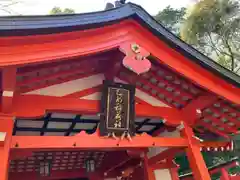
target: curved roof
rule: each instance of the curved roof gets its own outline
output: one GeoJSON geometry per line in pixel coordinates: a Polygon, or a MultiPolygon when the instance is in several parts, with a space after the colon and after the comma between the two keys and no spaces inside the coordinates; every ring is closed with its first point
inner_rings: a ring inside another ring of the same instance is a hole
{"type": "Polygon", "coordinates": [[[240,87],[240,77],[227,69],[221,66],[212,60],[181,40],[176,36],[169,31],[160,24],[149,14],[145,11],[142,7],[132,3],[128,3],[120,7],[104,11],[88,13],[69,15],[58,15],[36,16],[20,16],[0,17],[0,36],[21,36],[35,34],[45,34],[54,33],[65,32],[84,29],[89,29],[99,27],[106,25],[113,24],[125,19],[132,18],[134,19],[147,28],[159,38],[167,43],[172,47],[182,53],[196,63],[220,76],[229,82],[237,87],[240,87]]]}

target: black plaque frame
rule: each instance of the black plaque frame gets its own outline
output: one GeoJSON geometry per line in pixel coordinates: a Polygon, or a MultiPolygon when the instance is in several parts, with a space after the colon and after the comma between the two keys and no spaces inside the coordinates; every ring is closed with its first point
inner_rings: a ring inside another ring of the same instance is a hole
{"type": "Polygon", "coordinates": [[[135,118],[135,86],[131,85],[118,83],[113,83],[115,82],[105,80],[103,83],[102,93],[101,104],[100,125],[100,135],[102,136],[106,136],[110,133],[114,133],[117,136],[121,136],[124,132],[128,132],[132,137],[135,133],[135,126],[134,122],[135,118]],[[114,102],[110,102],[110,98],[113,97],[110,93],[112,93],[116,90],[120,90],[125,96],[124,97],[125,98],[124,103],[124,111],[125,115],[123,120],[124,124],[124,127],[118,128],[120,127],[111,127],[111,123],[113,123],[113,119],[111,117],[112,114],[115,114],[111,111],[111,107],[110,107],[113,103],[114,102]],[[128,97],[126,97],[127,94],[128,97]]]}

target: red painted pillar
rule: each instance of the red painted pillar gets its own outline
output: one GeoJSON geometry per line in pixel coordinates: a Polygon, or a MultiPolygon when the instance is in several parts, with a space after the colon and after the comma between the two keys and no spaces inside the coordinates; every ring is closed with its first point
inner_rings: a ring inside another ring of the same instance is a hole
{"type": "Polygon", "coordinates": [[[178,167],[174,168],[170,168],[169,170],[172,180],[179,180],[178,169],[178,167]]]}
{"type": "Polygon", "coordinates": [[[222,175],[220,179],[221,180],[231,180],[229,175],[226,169],[222,168],[221,171],[222,175]]]}
{"type": "Polygon", "coordinates": [[[0,180],[8,180],[8,176],[9,160],[10,146],[12,134],[13,126],[13,117],[8,115],[0,114],[0,133],[2,144],[1,142],[0,149],[0,180]]]}
{"type": "Polygon", "coordinates": [[[187,138],[189,145],[188,143],[188,148],[186,148],[186,154],[187,154],[191,169],[192,169],[193,175],[195,180],[211,180],[209,172],[201,153],[199,144],[197,143],[195,139],[193,139],[194,134],[192,128],[190,127],[185,123],[184,122],[184,127],[182,131],[183,136],[186,138],[187,138]]]}
{"type": "Polygon", "coordinates": [[[144,180],[156,180],[155,175],[153,169],[149,166],[148,159],[147,155],[145,154],[144,153],[143,162],[144,176],[144,180]]]}

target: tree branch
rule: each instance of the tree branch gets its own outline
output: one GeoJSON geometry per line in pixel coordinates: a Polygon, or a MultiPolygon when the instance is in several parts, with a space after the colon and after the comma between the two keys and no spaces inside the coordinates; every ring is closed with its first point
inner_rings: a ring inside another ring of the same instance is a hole
{"type": "Polygon", "coordinates": [[[228,38],[225,42],[225,43],[230,54],[231,62],[231,67],[232,65],[231,70],[234,71],[234,55],[230,46],[229,43],[228,38]]]}

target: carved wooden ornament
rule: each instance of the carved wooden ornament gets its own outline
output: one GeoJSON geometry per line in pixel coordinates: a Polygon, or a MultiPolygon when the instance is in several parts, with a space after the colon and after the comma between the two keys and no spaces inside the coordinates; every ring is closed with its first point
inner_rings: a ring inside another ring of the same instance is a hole
{"type": "Polygon", "coordinates": [[[151,67],[151,63],[146,57],[150,55],[150,53],[146,50],[135,43],[127,43],[120,46],[120,51],[121,51],[126,55],[123,60],[123,65],[127,68],[139,75],[140,74],[147,72],[151,67]]]}

